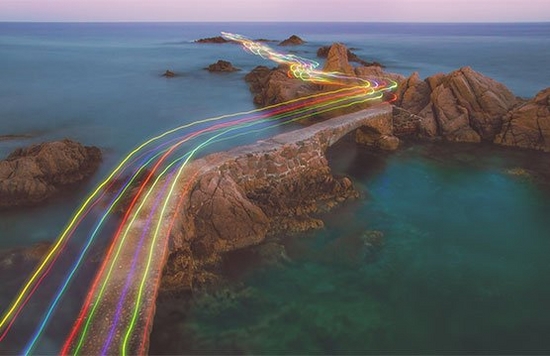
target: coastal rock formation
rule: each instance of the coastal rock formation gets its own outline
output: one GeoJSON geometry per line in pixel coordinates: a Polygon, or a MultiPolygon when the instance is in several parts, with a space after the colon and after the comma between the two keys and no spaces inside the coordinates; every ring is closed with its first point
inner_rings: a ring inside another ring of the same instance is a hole
{"type": "Polygon", "coordinates": [[[218,60],[217,62],[210,65],[206,68],[204,68],[211,72],[230,72],[239,71],[240,69],[235,67],[228,61],[222,60],[218,60]]]}
{"type": "Polygon", "coordinates": [[[502,127],[502,131],[495,139],[495,143],[511,146],[540,150],[550,152],[550,88],[546,88],[540,92],[532,99],[512,110],[504,118],[502,127]]]}
{"type": "Polygon", "coordinates": [[[203,38],[193,41],[196,43],[208,43],[221,44],[230,42],[231,41],[227,40],[221,36],[215,36],[217,37],[203,38]]]}
{"type": "MultiPolygon", "coordinates": [[[[369,62],[364,60],[359,57],[349,49],[347,51],[347,58],[349,62],[353,62],[358,63],[363,66],[377,66],[383,68],[384,68],[384,66],[378,62],[374,61],[375,62],[369,62]]],[[[319,48],[317,52],[317,56],[320,58],[327,58],[329,52],[332,46],[324,46],[319,48]]]]}
{"type": "Polygon", "coordinates": [[[227,152],[213,154],[193,162],[188,168],[186,176],[197,178],[188,182],[180,182],[180,188],[186,195],[173,229],[172,242],[173,249],[165,269],[162,288],[167,292],[184,289],[190,289],[216,278],[216,267],[220,260],[220,254],[261,243],[267,236],[295,233],[325,226],[323,221],[315,217],[316,213],[327,211],[346,200],[355,198],[359,195],[348,177],[335,177],[332,173],[325,155],[326,149],[344,135],[373,121],[380,123],[391,118],[391,106],[384,105],[374,109],[344,116],[320,123],[247,146],[237,148],[227,152]]]}
{"type": "Polygon", "coordinates": [[[296,35],[293,35],[288,38],[284,40],[279,43],[280,46],[290,46],[301,45],[305,43],[305,41],[296,35]]]}
{"type": "Polygon", "coordinates": [[[394,134],[393,116],[389,116],[385,117],[381,116],[370,120],[367,124],[356,130],[356,142],[362,145],[389,151],[395,150],[398,148],[400,141],[394,134]]]}
{"type": "Polygon", "coordinates": [[[353,67],[349,64],[348,57],[348,50],[344,44],[338,43],[334,43],[330,48],[327,55],[327,59],[323,68],[323,71],[328,72],[336,72],[343,73],[350,76],[356,76],[353,67]]]}
{"type": "Polygon", "coordinates": [[[420,137],[433,138],[441,137],[449,141],[468,142],[493,141],[502,128],[503,118],[507,112],[519,103],[518,99],[502,84],[475,71],[469,67],[464,67],[447,75],[439,74],[430,77],[422,81],[416,72],[401,84],[397,93],[396,105],[421,118],[418,123],[420,137]]]}
{"type": "MultiPolygon", "coordinates": [[[[250,90],[254,95],[254,103],[260,106],[265,106],[275,104],[320,92],[335,89],[335,87],[330,85],[318,85],[302,81],[293,77],[288,72],[288,68],[284,66],[280,66],[272,69],[264,66],[258,66],[245,76],[245,80],[248,82],[250,90]]],[[[332,45],[327,53],[327,60],[323,70],[326,71],[335,71],[368,79],[390,78],[396,80],[401,80],[405,77],[396,74],[386,73],[378,66],[362,67],[353,68],[349,63],[347,55],[348,49],[342,44],[336,43],[332,45]]],[[[344,114],[341,111],[334,115],[344,114]]],[[[330,117],[330,115],[325,115],[324,119],[330,117]]]]}
{"type": "Polygon", "coordinates": [[[264,66],[258,66],[245,76],[245,80],[249,85],[250,90],[254,95],[254,103],[262,107],[279,103],[314,93],[317,89],[315,86],[297,79],[293,78],[288,75],[288,68],[281,67],[270,69],[264,66]]]}
{"type": "Polygon", "coordinates": [[[87,178],[96,171],[101,161],[101,151],[96,147],[88,147],[67,139],[62,141],[49,142],[18,149],[12,153],[4,160],[0,161],[0,208],[37,204],[60,192],[63,187],[77,183],[87,178]]]}

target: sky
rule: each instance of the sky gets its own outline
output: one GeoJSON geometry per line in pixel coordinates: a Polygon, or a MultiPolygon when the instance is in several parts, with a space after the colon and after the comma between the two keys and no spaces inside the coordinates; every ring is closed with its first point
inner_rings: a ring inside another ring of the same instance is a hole
{"type": "Polygon", "coordinates": [[[550,0],[315,0],[120,0],[0,0],[0,21],[192,21],[347,21],[370,22],[550,22],[550,0]]]}

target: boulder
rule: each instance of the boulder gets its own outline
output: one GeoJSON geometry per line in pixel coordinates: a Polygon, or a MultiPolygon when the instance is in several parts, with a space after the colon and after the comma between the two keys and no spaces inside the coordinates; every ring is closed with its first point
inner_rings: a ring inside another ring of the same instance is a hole
{"type": "Polygon", "coordinates": [[[306,42],[296,35],[293,35],[288,38],[284,40],[279,43],[280,46],[290,46],[301,45],[305,43],[306,42]]]}
{"type": "Polygon", "coordinates": [[[237,71],[241,70],[233,66],[230,62],[223,60],[219,60],[215,63],[210,65],[206,68],[205,69],[211,72],[231,72],[237,71]]]}
{"type": "Polygon", "coordinates": [[[78,183],[91,176],[97,169],[101,161],[101,151],[96,147],[89,147],[70,140],[66,139],[61,141],[49,142],[18,149],[12,153],[4,160],[0,162],[0,208],[37,204],[61,192],[63,187],[78,183]]]}
{"type": "Polygon", "coordinates": [[[502,128],[502,132],[495,137],[495,143],[503,145],[534,149],[550,152],[550,88],[546,88],[540,92],[532,99],[512,110],[504,117],[502,128]]]}

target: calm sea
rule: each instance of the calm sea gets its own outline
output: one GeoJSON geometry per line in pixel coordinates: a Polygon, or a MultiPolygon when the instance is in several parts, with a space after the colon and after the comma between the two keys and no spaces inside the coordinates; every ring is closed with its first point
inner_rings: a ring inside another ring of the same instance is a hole
{"type": "MultiPolygon", "coordinates": [[[[395,155],[371,154],[344,145],[341,149],[355,154],[335,155],[335,169],[355,177],[366,198],[329,216],[327,229],[303,239],[287,241],[286,247],[292,262],[285,267],[244,272],[239,281],[245,291],[234,291],[234,302],[223,302],[208,312],[192,305],[190,316],[156,321],[152,350],[174,353],[205,350],[284,353],[385,352],[432,353],[480,350],[487,353],[550,352],[550,309],[546,306],[550,296],[550,221],[550,196],[545,184],[505,173],[514,168],[544,169],[550,163],[547,155],[460,145],[448,150],[424,145],[406,147],[395,155]],[[324,256],[332,244],[344,245],[366,230],[383,230],[386,243],[375,259],[331,258],[324,256]]],[[[273,64],[248,54],[234,44],[210,45],[192,43],[197,38],[216,36],[221,30],[256,38],[281,40],[295,33],[308,42],[293,49],[301,56],[315,58],[317,47],[339,41],[351,47],[362,59],[384,63],[389,71],[408,75],[417,70],[422,77],[468,66],[507,85],[517,96],[530,97],[550,84],[550,24],[454,24],[252,23],[82,24],[0,23],[0,135],[33,135],[25,139],[0,141],[0,158],[22,145],[67,137],[102,148],[105,158],[100,171],[84,187],[43,207],[0,212],[0,247],[11,247],[55,238],[85,193],[104,176],[125,153],[150,136],[186,122],[254,108],[243,76],[255,66],[273,64]],[[221,58],[230,61],[243,71],[217,76],[202,69],[221,58]],[[182,76],[170,79],[160,77],[167,68],[182,76]]],[[[258,137],[251,137],[231,145],[243,144],[258,137]]]]}

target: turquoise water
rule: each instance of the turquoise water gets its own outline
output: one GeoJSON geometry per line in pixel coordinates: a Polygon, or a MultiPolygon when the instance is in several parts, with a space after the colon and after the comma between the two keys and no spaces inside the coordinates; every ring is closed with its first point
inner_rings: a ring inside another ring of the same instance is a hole
{"type": "MultiPolygon", "coordinates": [[[[388,156],[373,154],[346,145],[332,164],[337,171],[353,176],[365,193],[365,198],[326,217],[327,229],[302,238],[283,241],[291,261],[282,268],[243,268],[234,277],[237,287],[231,287],[231,302],[212,300],[192,305],[189,316],[176,309],[170,319],[160,321],[170,333],[167,337],[157,326],[151,344],[160,352],[206,351],[295,352],[456,352],[472,350],[516,352],[534,350],[550,352],[543,335],[548,334],[550,317],[546,311],[548,266],[545,261],[548,248],[548,187],[537,180],[504,173],[505,169],[527,166],[528,170],[548,170],[548,156],[527,152],[456,146],[446,149],[436,146],[413,146],[388,156]],[[363,247],[360,237],[366,229],[383,231],[385,246],[375,253],[363,247]]],[[[0,211],[0,248],[29,245],[39,241],[53,241],[82,199],[129,150],[153,135],[194,120],[253,109],[252,98],[242,77],[256,65],[273,65],[232,45],[202,45],[191,42],[198,38],[214,36],[225,31],[278,40],[296,33],[309,42],[291,51],[313,59],[318,47],[336,41],[344,42],[365,60],[382,62],[391,71],[407,75],[418,70],[423,77],[467,65],[504,83],[519,96],[532,96],[550,83],[550,72],[543,67],[550,57],[550,24],[262,24],[258,23],[150,24],[54,24],[0,23],[0,135],[31,134],[28,139],[0,140],[1,158],[16,148],[37,142],[68,137],[101,148],[105,158],[99,172],[83,185],[38,208],[0,211]],[[220,59],[228,60],[243,71],[224,75],[210,74],[202,68],[220,59]],[[181,75],[167,80],[160,76],[167,68],[181,75]]],[[[0,304],[6,306],[24,276],[1,274],[0,304]]],[[[71,320],[58,320],[44,350],[57,350],[71,320]]],[[[287,129],[283,128],[257,135],[246,136],[215,149],[243,144],[287,129]]],[[[81,296],[73,294],[70,308],[77,310],[81,296]]],[[[85,283],[77,286],[85,294],[85,283]]]]}
{"type": "Polygon", "coordinates": [[[536,176],[514,175],[507,170],[522,167],[550,172],[549,156],[467,145],[458,145],[445,148],[437,145],[414,145],[394,154],[375,154],[347,145],[333,157],[335,169],[352,175],[366,190],[363,199],[326,216],[327,228],[320,232],[285,239],[284,244],[290,261],[280,266],[258,268],[258,264],[239,262],[243,255],[236,257],[230,270],[236,286],[198,299],[190,305],[189,312],[170,306],[171,324],[165,324],[159,317],[151,348],[152,353],[206,353],[299,354],[381,354],[544,353],[550,352],[550,309],[546,306],[550,296],[550,186],[539,181],[536,176]],[[384,247],[374,253],[366,249],[359,238],[363,231],[380,230],[384,235],[384,247]]]}

